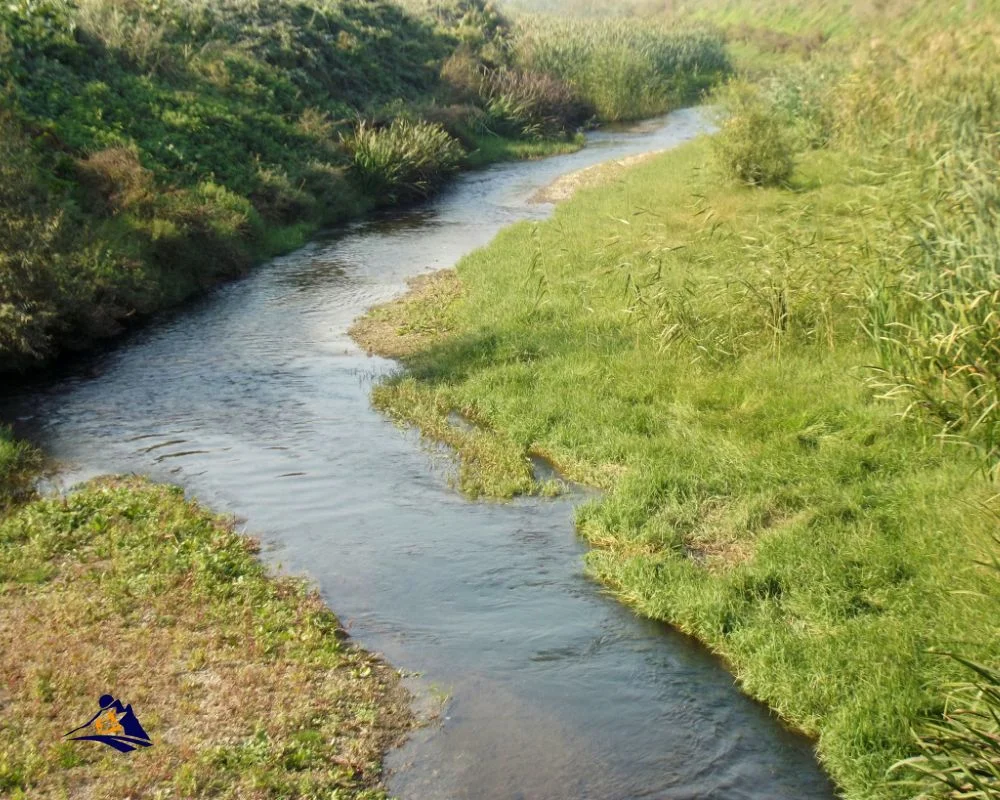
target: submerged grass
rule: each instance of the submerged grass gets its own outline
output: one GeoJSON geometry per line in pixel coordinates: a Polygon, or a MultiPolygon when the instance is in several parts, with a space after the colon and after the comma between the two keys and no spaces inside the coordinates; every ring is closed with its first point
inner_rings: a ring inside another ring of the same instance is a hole
{"type": "MultiPolygon", "coordinates": [[[[464,461],[490,473],[544,451],[567,477],[606,488],[605,497],[580,509],[577,525],[592,545],[588,569],[640,612],[693,633],[726,658],[746,691],[765,701],[796,728],[816,737],[820,759],[849,798],[904,797],[907,790],[886,782],[886,769],[915,750],[910,727],[945,707],[945,685],[961,677],[961,666],[927,651],[957,649],[986,664],[1000,659],[1000,594],[995,579],[973,563],[993,546],[994,519],[980,510],[993,494],[973,453],[947,447],[917,421],[900,421],[897,407],[877,400],[864,380],[879,355],[858,324],[871,242],[884,232],[873,196],[887,200],[885,180],[849,151],[805,151],[787,189],[736,187],[718,176],[704,139],[645,163],[600,190],[582,191],[545,224],[518,224],[457,265],[460,290],[448,294],[444,318],[434,295],[409,299],[404,315],[429,321],[421,342],[402,354],[407,371],[376,389],[377,405],[443,439],[437,421],[458,410],[494,434],[471,450],[451,439],[464,461]]],[[[472,491],[507,496],[519,480],[517,470],[476,480],[472,491]]]]}
{"type": "Polygon", "coordinates": [[[69,796],[272,798],[304,797],[381,798],[380,767],[382,753],[401,738],[412,723],[406,697],[394,670],[348,643],[338,623],[316,593],[297,580],[270,578],[256,556],[254,542],[236,533],[232,525],[185,500],[180,489],[152,485],[138,479],[102,480],[88,484],[67,498],[38,500],[17,507],[0,520],[0,641],[0,701],[6,722],[0,750],[0,795],[12,798],[59,798],[69,796]],[[95,742],[67,741],[62,735],[93,716],[100,696],[110,691],[132,705],[154,746],[125,757],[95,742]]]}

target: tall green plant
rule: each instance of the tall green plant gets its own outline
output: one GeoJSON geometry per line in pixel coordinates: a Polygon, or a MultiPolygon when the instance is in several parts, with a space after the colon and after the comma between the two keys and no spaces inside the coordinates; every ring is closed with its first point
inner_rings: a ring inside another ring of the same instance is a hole
{"type": "Polygon", "coordinates": [[[438,124],[396,119],[386,128],[377,128],[362,122],[351,136],[343,138],[343,143],[353,159],[352,167],[359,182],[369,194],[384,203],[412,200],[429,196],[459,165],[464,154],[460,144],[438,124]]]}
{"type": "Polygon", "coordinates": [[[730,178],[753,186],[768,186],[782,184],[790,178],[794,168],[794,142],[789,132],[785,116],[753,85],[738,81],[730,84],[719,96],[726,111],[720,131],[713,140],[718,164],[730,178]]]}
{"type": "MultiPolygon", "coordinates": [[[[939,719],[927,721],[916,737],[922,754],[894,765],[890,772],[903,773],[909,776],[899,779],[903,785],[914,785],[920,788],[919,798],[943,797],[949,800],[1000,800],[1000,668],[988,666],[957,655],[950,655],[970,672],[968,681],[953,686],[948,694],[945,711],[939,719]]],[[[1000,561],[995,556],[986,566],[993,570],[1000,580],[1000,561]]]]}

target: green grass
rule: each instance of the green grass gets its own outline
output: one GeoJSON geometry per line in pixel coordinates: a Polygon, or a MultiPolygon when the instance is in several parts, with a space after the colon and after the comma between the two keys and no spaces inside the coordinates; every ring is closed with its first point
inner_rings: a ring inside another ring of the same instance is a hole
{"type": "MultiPolygon", "coordinates": [[[[468,454],[452,441],[468,464],[463,489],[504,497],[525,489],[519,467],[530,453],[546,454],[570,478],[603,487],[607,494],[578,513],[580,531],[595,547],[588,557],[589,570],[639,611],[693,633],[726,658],[746,691],[766,702],[797,728],[817,737],[820,760],[851,799],[904,796],[883,777],[891,763],[915,751],[909,727],[944,706],[944,684],[962,674],[959,666],[927,650],[959,648],[986,663],[999,657],[1000,592],[972,562],[993,545],[994,520],[980,509],[992,494],[973,453],[942,445],[929,428],[899,419],[897,406],[876,400],[864,381],[878,354],[858,329],[855,292],[863,286],[864,266],[850,263],[879,228],[871,195],[887,189],[849,154],[825,151],[803,153],[790,190],[737,188],[716,174],[707,141],[699,141],[635,169],[616,185],[580,193],[544,225],[517,225],[457,266],[462,290],[430,301],[446,304],[448,324],[440,335],[404,357],[407,373],[375,390],[376,405],[438,437],[449,411],[459,410],[484,431],[468,454]]],[[[410,310],[433,324],[442,314],[410,310]]]]}
{"type": "MultiPolygon", "coordinates": [[[[594,111],[578,69],[563,78],[552,61],[533,69],[517,62],[527,38],[514,36],[512,23],[484,0],[416,4],[412,12],[389,0],[278,0],[262,5],[242,0],[165,0],[156,4],[93,0],[17,0],[0,6],[0,105],[0,269],[11,278],[0,282],[0,372],[36,366],[62,351],[78,349],[237,275],[263,259],[301,243],[310,233],[390,203],[415,201],[434,193],[459,166],[563,151],[594,111]]],[[[662,100],[669,89],[710,82],[715,72],[702,70],[702,49],[717,61],[724,56],[718,39],[684,37],[661,28],[627,40],[643,48],[631,88],[647,82],[662,100]]],[[[581,26],[566,32],[576,58],[592,63],[608,43],[581,26]]],[[[647,103],[613,110],[603,100],[604,118],[640,116],[660,109],[647,103]]],[[[641,100],[641,91],[620,98],[625,105],[641,100]]]]}
{"type": "Polygon", "coordinates": [[[533,159],[574,152],[582,148],[584,144],[583,135],[578,135],[566,140],[522,141],[487,135],[478,137],[476,147],[466,156],[466,164],[472,168],[482,167],[499,161],[533,159]]]}
{"type": "Polygon", "coordinates": [[[728,73],[731,67],[722,38],[714,30],[678,26],[674,20],[606,20],[592,21],[556,16],[529,16],[519,20],[515,36],[517,62],[527,69],[556,76],[574,88],[581,98],[595,108],[600,119],[616,121],[641,119],[663,113],[684,103],[696,101],[702,92],[728,73]]]}
{"type": "Polygon", "coordinates": [[[0,425],[0,514],[30,493],[33,482],[41,464],[40,453],[26,443],[15,439],[6,427],[0,425]]]}
{"type": "Polygon", "coordinates": [[[380,783],[382,754],[402,737],[413,721],[397,673],[347,642],[334,616],[308,586],[290,579],[270,577],[256,557],[256,544],[235,532],[230,523],[185,500],[180,489],[154,486],[137,479],[104,480],[88,484],[67,497],[26,502],[0,518],[0,632],[13,645],[0,651],[0,678],[10,691],[5,700],[5,739],[0,745],[0,795],[11,798],[61,798],[87,787],[100,786],[100,796],[247,798],[335,797],[376,800],[387,796],[380,783]],[[95,742],[66,741],[62,734],[91,718],[100,696],[109,692],[132,705],[154,746],[123,756],[95,742]]]}

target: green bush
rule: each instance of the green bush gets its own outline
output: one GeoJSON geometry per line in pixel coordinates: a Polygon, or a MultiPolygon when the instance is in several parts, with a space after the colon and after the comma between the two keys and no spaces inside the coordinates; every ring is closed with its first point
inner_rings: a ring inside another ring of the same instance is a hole
{"type": "Polygon", "coordinates": [[[794,169],[794,144],[787,127],[787,120],[761,97],[756,88],[746,84],[734,83],[722,94],[725,111],[729,113],[723,120],[720,131],[713,139],[717,161],[724,174],[733,179],[753,186],[766,186],[782,184],[789,179],[794,169]]]}
{"type": "Polygon", "coordinates": [[[352,168],[359,184],[365,192],[384,205],[428,197],[452,173],[458,169],[464,155],[461,145],[438,124],[396,119],[386,128],[377,128],[362,122],[352,135],[343,139],[344,146],[352,158],[352,168]]]}

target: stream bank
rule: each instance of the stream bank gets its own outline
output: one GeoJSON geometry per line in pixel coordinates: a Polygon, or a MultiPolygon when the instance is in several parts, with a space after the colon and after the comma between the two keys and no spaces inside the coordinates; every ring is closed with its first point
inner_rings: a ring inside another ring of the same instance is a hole
{"type": "Polygon", "coordinates": [[[358,644],[417,674],[411,687],[420,694],[446,697],[439,724],[422,729],[387,760],[389,790],[405,798],[550,798],[719,797],[760,800],[832,797],[832,788],[815,761],[808,741],[786,730],[766,709],[742,695],[719,662],[685,636],[637,616],[601,593],[582,571],[583,546],[572,529],[573,508],[587,498],[571,492],[552,500],[525,497],[505,504],[473,504],[453,490],[453,459],[392,425],[369,405],[371,385],[397,369],[393,362],[363,355],[347,335],[351,323],[366,309],[398,295],[412,276],[447,268],[515,221],[545,219],[552,207],[527,202],[534,193],[563,173],[685,141],[710,128],[700,111],[686,109],[639,133],[611,130],[592,134],[584,151],[539,162],[506,164],[462,176],[433,203],[348,226],[224,289],[158,326],[133,334],[127,345],[74,366],[62,375],[4,399],[3,410],[19,429],[65,465],[66,483],[111,471],[131,470],[180,485],[211,508],[239,514],[262,539],[265,562],[308,575],[358,644]]]}

